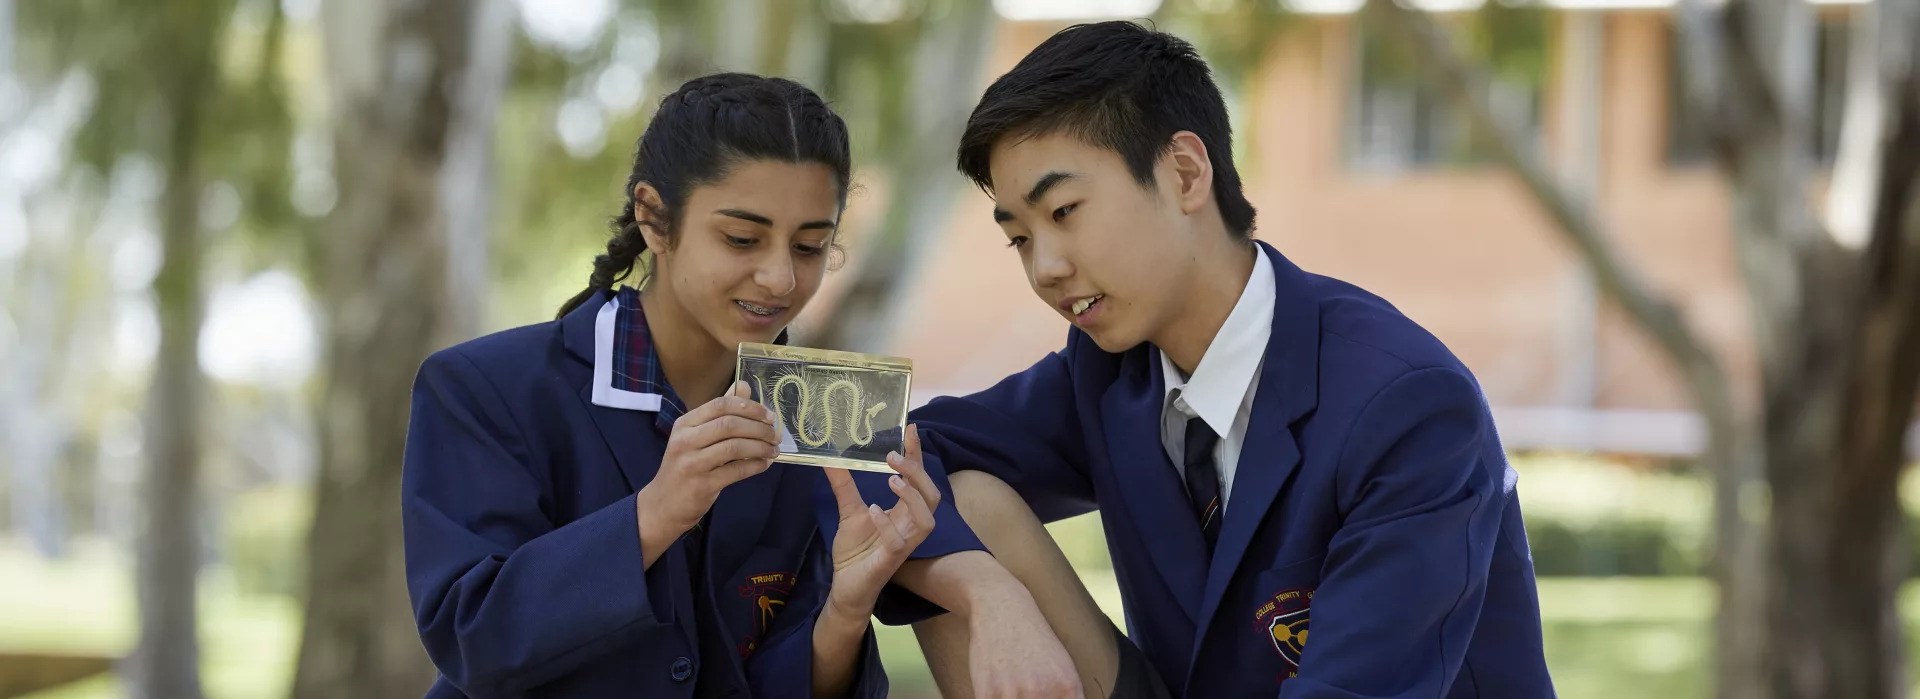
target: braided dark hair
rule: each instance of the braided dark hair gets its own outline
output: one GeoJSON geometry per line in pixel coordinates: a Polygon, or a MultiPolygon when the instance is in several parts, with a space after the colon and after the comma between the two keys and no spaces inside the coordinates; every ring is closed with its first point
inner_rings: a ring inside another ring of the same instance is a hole
{"type": "Polygon", "coordinates": [[[648,248],[640,227],[653,225],[661,236],[670,238],[678,227],[684,205],[692,189],[724,179],[731,167],[745,160],[763,159],[794,163],[817,163],[828,166],[837,177],[842,206],[850,183],[849,136],[844,122],[815,92],[791,80],[736,73],[723,73],[692,79],[664,98],[639,141],[633,168],[626,185],[622,212],[611,221],[612,234],[605,253],[596,257],[587,288],[565,303],[557,314],[562,317],[590,299],[599,290],[609,290],[632,274],[637,260],[648,248]],[[640,183],[650,184],[660,195],[658,209],[633,196],[640,183]]]}

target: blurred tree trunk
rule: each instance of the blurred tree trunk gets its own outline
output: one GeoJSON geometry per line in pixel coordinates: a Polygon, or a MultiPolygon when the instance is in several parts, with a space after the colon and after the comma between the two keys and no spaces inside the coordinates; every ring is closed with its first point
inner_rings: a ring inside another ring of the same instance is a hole
{"type": "Polygon", "coordinates": [[[1870,23],[1876,47],[1855,49],[1852,90],[1871,80],[1872,99],[1848,99],[1849,108],[1878,110],[1847,118],[1852,153],[1835,178],[1871,194],[1839,196],[1839,206],[1867,204],[1869,211],[1849,214],[1866,224],[1851,246],[1822,227],[1807,196],[1812,154],[1805,106],[1812,103],[1814,9],[1799,0],[1737,1],[1710,9],[1682,0],[1676,47],[1683,62],[1689,111],[1706,127],[1733,194],[1735,253],[1746,281],[1762,371],[1763,403],[1757,423],[1740,419],[1726,398],[1725,378],[1667,302],[1645,289],[1607,244],[1596,216],[1554,180],[1487,106],[1483,79],[1467,66],[1428,17],[1390,3],[1371,3],[1405,30],[1450,95],[1494,141],[1502,157],[1573,239],[1605,288],[1678,364],[1709,426],[1706,464],[1715,478],[1715,573],[1723,593],[1717,630],[1717,695],[1725,697],[1828,697],[1844,699],[1904,696],[1906,689],[1896,592],[1907,571],[1898,483],[1920,378],[1920,216],[1911,210],[1920,163],[1920,79],[1910,42],[1920,33],[1920,2],[1881,0],[1870,23]]]}
{"type": "MultiPolygon", "coordinates": [[[[293,691],[294,698],[419,697],[435,677],[413,623],[405,584],[398,497],[412,378],[423,359],[438,346],[451,317],[448,278],[449,215],[442,191],[457,125],[491,122],[468,110],[492,108],[461,99],[472,87],[476,35],[491,9],[467,0],[427,0],[403,3],[343,0],[322,5],[339,201],[329,219],[320,279],[326,316],[326,388],[321,411],[321,455],[314,524],[310,537],[305,626],[293,691]]],[[[490,138],[466,138],[464,147],[484,147],[490,138]]]]}
{"type": "Polygon", "coordinates": [[[130,668],[133,696],[159,699],[200,697],[195,587],[201,557],[196,523],[206,381],[199,366],[198,344],[204,313],[202,266],[204,251],[200,219],[204,109],[219,88],[217,51],[231,3],[221,0],[182,0],[157,16],[162,25],[149,30],[173,38],[177,52],[160,74],[165,138],[162,155],[165,180],[160,202],[161,264],[152,286],[160,333],[143,432],[149,468],[142,488],[144,521],[137,552],[137,583],[141,624],[139,640],[130,668]]]}
{"type": "Polygon", "coordinates": [[[1771,504],[1766,666],[1774,697],[1902,697],[1907,690],[1896,594],[1907,573],[1905,526],[1897,493],[1904,445],[1920,383],[1920,223],[1910,210],[1920,161],[1920,72],[1914,69],[1911,43],[1920,33],[1920,7],[1912,0],[1881,0],[1871,21],[1874,49],[1856,52],[1852,91],[1871,81],[1866,100],[1849,100],[1851,108],[1877,111],[1851,118],[1849,140],[1876,143],[1865,158],[1857,148],[1835,176],[1870,191],[1864,240],[1824,228],[1808,195],[1812,167],[1808,105],[1817,105],[1811,81],[1815,10],[1803,2],[1742,2],[1714,8],[1683,2],[1680,26],[1690,110],[1704,119],[1718,159],[1734,190],[1736,248],[1752,301],[1763,382],[1762,421],[1771,504]]]}
{"type": "Polygon", "coordinates": [[[447,222],[445,229],[448,236],[447,316],[438,345],[447,346],[476,336],[484,330],[491,274],[490,251],[493,228],[496,173],[493,144],[496,134],[496,117],[508,80],[518,28],[513,0],[472,0],[474,11],[471,59],[460,87],[450,132],[440,196],[447,222]]]}
{"type": "Polygon", "coordinates": [[[905,87],[908,132],[900,139],[889,167],[888,202],[881,225],[858,243],[853,282],[832,313],[801,341],[813,346],[871,352],[883,350],[913,303],[908,292],[928,244],[943,230],[952,201],[965,182],[954,167],[954,151],[976,98],[997,20],[991,0],[957,0],[946,4],[946,16],[926,18],[922,34],[914,49],[905,87]]]}

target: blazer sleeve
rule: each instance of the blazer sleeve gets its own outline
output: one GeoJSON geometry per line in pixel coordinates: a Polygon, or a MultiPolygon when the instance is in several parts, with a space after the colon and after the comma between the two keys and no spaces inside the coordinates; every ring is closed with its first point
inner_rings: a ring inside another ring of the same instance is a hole
{"type": "MultiPolygon", "coordinates": [[[[950,482],[944,472],[929,459],[926,464],[930,478],[942,494],[941,502],[934,511],[935,525],[927,537],[908,555],[912,559],[934,558],[962,551],[986,550],[960,516],[954,505],[950,482]]],[[[875,605],[874,614],[882,623],[893,626],[912,624],[945,613],[944,609],[897,585],[889,583],[883,589],[875,605]]],[[[838,504],[826,478],[815,478],[813,500],[819,531],[828,543],[837,533],[839,523],[838,504]]],[[[900,499],[888,487],[889,474],[855,471],[852,475],[864,501],[890,510],[900,499]]],[[[922,430],[923,444],[926,433],[922,430]]]]}
{"type": "MultiPolygon", "coordinates": [[[[961,551],[985,549],[954,507],[949,472],[970,469],[989,473],[1012,485],[1045,522],[1094,510],[1093,488],[1085,470],[1068,362],[1063,353],[1053,353],[1026,370],[984,391],[967,396],[937,398],[908,416],[920,433],[924,466],[944,498],[935,511],[935,528],[910,556],[916,559],[937,557],[961,551]]],[[[876,604],[875,616],[888,626],[909,624],[942,614],[945,610],[896,585],[887,585],[876,604]]],[[[887,486],[887,474],[854,473],[854,479],[866,501],[889,509],[898,499],[887,486]]],[[[822,478],[815,497],[818,524],[830,541],[839,526],[836,501],[822,478]]],[[[1073,350],[1077,335],[1069,335],[1068,352],[1073,350]]]]}
{"type": "Polygon", "coordinates": [[[1490,429],[1491,418],[1471,378],[1452,368],[1429,368],[1404,373],[1379,392],[1361,412],[1343,446],[1336,476],[1336,495],[1343,518],[1328,547],[1319,585],[1311,603],[1312,638],[1304,647],[1297,676],[1281,686],[1282,699],[1339,699],[1446,696],[1460,669],[1486,596],[1490,560],[1499,541],[1507,478],[1490,429]]]}
{"type": "Polygon", "coordinates": [[[1069,334],[1066,350],[1049,354],[1030,367],[980,392],[965,396],[936,398],[910,416],[920,427],[926,464],[947,473],[973,469],[993,475],[1013,487],[1042,521],[1050,522],[1092,511],[1097,505],[1089,472],[1070,359],[1087,339],[1076,332],[1069,334]]]}
{"type": "Polygon", "coordinates": [[[416,379],[404,459],[402,498],[406,573],[412,606],[425,650],[445,678],[471,697],[515,696],[560,677],[611,651],[673,629],[673,604],[662,564],[650,576],[644,567],[633,495],[557,528],[543,508],[550,502],[550,486],[531,466],[525,438],[491,381],[456,348],[436,353],[424,363],[416,379]]]}

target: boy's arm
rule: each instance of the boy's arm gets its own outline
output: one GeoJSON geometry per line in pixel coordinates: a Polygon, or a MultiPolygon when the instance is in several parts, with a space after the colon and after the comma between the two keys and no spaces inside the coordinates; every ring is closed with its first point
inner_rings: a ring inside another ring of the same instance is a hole
{"type": "MultiPolygon", "coordinates": [[[[992,474],[1012,486],[1044,522],[1092,511],[1095,507],[1092,485],[1084,469],[1085,456],[1074,406],[1072,381],[1066,357],[1083,338],[1071,333],[1067,350],[1048,355],[1030,368],[986,390],[967,396],[938,398],[909,415],[920,435],[925,469],[943,496],[935,511],[936,527],[901,569],[909,578],[896,577],[877,605],[875,615],[887,625],[903,625],[971,606],[966,594],[980,584],[996,600],[1006,598],[1001,586],[1013,580],[994,562],[955,509],[948,472],[959,470],[977,470],[992,474]],[[966,551],[983,552],[981,556],[961,556],[945,564],[930,566],[926,562],[966,551]],[[990,564],[998,573],[980,567],[990,564]]],[[[889,509],[898,498],[888,489],[886,473],[853,473],[864,500],[889,509]]],[[[839,525],[833,497],[822,481],[815,498],[818,523],[829,540],[839,525]]]]}
{"type": "MultiPolygon", "coordinates": [[[[1026,589],[987,553],[955,509],[948,474],[950,470],[981,470],[1009,483],[1045,522],[1091,511],[1095,508],[1092,484],[1087,475],[1067,357],[1081,338],[1070,333],[1067,350],[1048,355],[1033,366],[984,391],[967,396],[937,398],[910,416],[920,433],[925,468],[944,496],[935,511],[936,527],[900,569],[876,609],[876,616],[889,625],[910,624],[951,610],[967,620],[970,628],[990,630],[1005,642],[987,645],[1003,659],[973,658],[1021,675],[1009,684],[1038,688],[1077,683],[1078,674],[1026,589]]],[[[864,499],[885,508],[895,501],[883,474],[854,474],[864,499]]],[[[837,525],[823,505],[819,524],[830,532],[837,525]]],[[[823,494],[816,502],[830,502],[823,494]]]]}
{"type": "Polygon", "coordinates": [[[1068,357],[1076,356],[1076,345],[1086,341],[1078,332],[1072,332],[1064,350],[1049,354],[1031,367],[983,391],[965,396],[935,398],[909,417],[919,428],[928,469],[945,474],[974,469],[994,476],[1011,486],[1044,523],[1094,511],[1097,506],[1092,482],[1088,472],[1085,440],[1080,424],[1072,372],[1068,357]]]}
{"type": "Polygon", "coordinates": [[[1472,379],[1453,369],[1431,368],[1407,372],[1376,395],[1355,422],[1341,450],[1335,489],[1345,519],[1329,543],[1318,586],[1311,599],[1312,637],[1303,650],[1298,675],[1281,686],[1282,699],[1346,699],[1354,697],[1445,696],[1456,679],[1486,596],[1489,563],[1501,536],[1501,518],[1511,479],[1487,463],[1490,420],[1472,379]]]}
{"type": "MultiPolygon", "coordinates": [[[[977,394],[937,398],[910,416],[920,430],[925,467],[945,486],[947,473],[978,469],[1011,485],[1044,522],[1093,511],[1095,501],[1077,417],[1069,362],[1078,335],[1069,335],[1068,350],[1050,354],[1025,371],[977,394]]],[[[1051,696],[1061,688],[1078,697],[1078,671],[1026,588],[984,550],[911,560],[892,578],[896,585],[966,620],[980,656],[969,659],[976,668],[992,668],[1002,687],[1028,690],[1026,696],[1051,696]]],[[[956,510],[946,510],[935,528],[965,529],[956,510]]]]}

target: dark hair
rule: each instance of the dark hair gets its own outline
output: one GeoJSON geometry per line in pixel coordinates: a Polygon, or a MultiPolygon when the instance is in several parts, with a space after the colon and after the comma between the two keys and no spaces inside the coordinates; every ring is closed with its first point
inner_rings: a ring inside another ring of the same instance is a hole
{"type": "Polygon", "coordinates": [[[724,179],[732,166],[747,160],[765,159],[796,163],[820,163],[836,174],[843,206],[850,181],[849,136],[844,122],[816,93],[795,81],[737,73],[724,73],[693,79],[665,97],[639,141],[632,171],[626,185],[622,212],[611,221],[612,234],[605,253],[596,257],[587,288],[561,306],[558,316],[564,316],[599,292],[629,277],[640,254],[648,248],[640,227],[654,225],[662,236],[671,236],[678,227],[685,201],[694,188],[724,179]],[[637,215],[637,207],[647,205],[634,197],[635,188],[644,181],[660,193],[661,207],[648,207],[645,218],[637,215]]]}
{"type": "Polygon", "coordinates": [[[1174,134],[1182,130],[1194,132],[1205,146],[1213,168],[1213,193],[1227,229],[1242,239],[1254,229],[1255,210],[1246,199],[1231,154],[1231,128],[1226,106],[1205,62],[1187,41],[1126,20],[1068,26],[1042,43],[990,86],[969,118],[958,151],[959,169],[979,186],[991,191],[990,152],[1003,137],[1032,137],[1062,132],[1121,155],[1138,184],[1153,184],[1153,165],[1170,146],[1174,134]]]}

